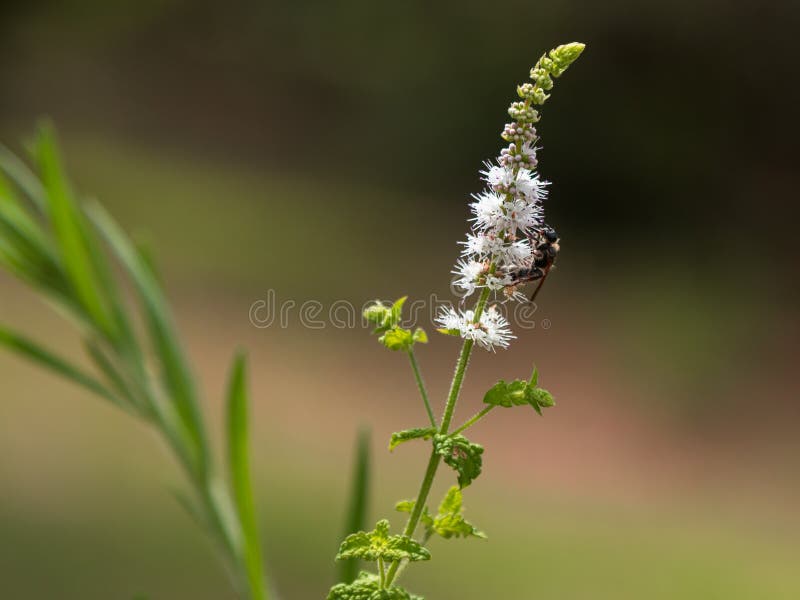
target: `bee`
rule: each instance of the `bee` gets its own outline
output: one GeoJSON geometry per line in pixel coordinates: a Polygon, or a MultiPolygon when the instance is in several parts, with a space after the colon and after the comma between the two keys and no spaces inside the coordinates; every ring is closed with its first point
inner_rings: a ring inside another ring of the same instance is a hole
{"type": "Polygon", "coordinates": [[[539,233],[535,240],[530,238],[535,248],[533,262],[529,268],[523,268],[511,274],[513,286],[535,281],[539,282],[531,297],[530,302],[534,301],[554,264],[560,250],[559,237],[555,230],[546,225],[539,233]]]}

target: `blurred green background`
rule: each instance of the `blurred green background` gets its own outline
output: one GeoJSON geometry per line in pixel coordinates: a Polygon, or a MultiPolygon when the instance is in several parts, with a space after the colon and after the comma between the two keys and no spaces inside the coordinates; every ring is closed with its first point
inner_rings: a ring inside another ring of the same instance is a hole
{"type": "MultiPolygon", "coordinates": [[[[537,324],[505,352],[477,356],[460,404],[459,418],[472,414],[494,379],[526,376],[534,360],[559,404],[542,419],[522,412],[493,414],[472,436],[487,447],[484,476],[465,493],[470,518],[491,535],[488,542],[433,542],[434,561],[409,570],[408,587],[433,599],[800,599],[800,471],[797,272],[798,172],[797,2],[520,2],[324,2],[7,0],[0,5],[0,140],[20,150],[37,117],[47,114],[57,122],[74,181],[82,191],[101,199],[130,230],[147,234],[157,251],[217,431],[227,362],[237,344],[249,348],[253,367],[255,472],[269,567],[282,598],[321,598],[334,578],[333,558],[341,532],[355,431],[365,422],[374,429],[373,519],[389,514],[393,501],[415,494],[426,456],[422,446],[384,451],[391,430],[420,424],[424,416],[406,363],[380,350],[365,330],[305,329],[294,312],[287,327],[253,328],[248,308],[274,289],[279,300],[363,303],[372,297],[449,297],[448,274],[464,233],[468,194],[480,190],[477,170],[499,150],[506,105],[542,51],[564,41],[583,40],[589,49],[557,87],[543,114],[540,171],[552,184],[547,218],[563,236],[559,268],[540,297],[537,324]]],[[[211,549],[167,491],[181,476],[149,431],[84,393],[4,353],[0,365],[0,598],[73,600],[233,598],[211,549]]],[[[67,352],[79,353],[74,331],[5,274],[0,279],[0,318],[67,352]]],[[[436,337],[419,354],[433,397],[441,405],[458,347],[454,340],[436,337]]]]}

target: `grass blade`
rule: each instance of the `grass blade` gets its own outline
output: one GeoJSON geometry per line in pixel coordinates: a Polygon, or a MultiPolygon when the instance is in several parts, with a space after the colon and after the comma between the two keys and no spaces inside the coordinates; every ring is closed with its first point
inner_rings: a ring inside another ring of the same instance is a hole
{"type": "Polygon", "coordinates": [[[99,381],[79,368],[71,364],[62,358],[43,348],[34,342],[22,336],[3,327],[0,327],[0,345],[27,358],[40,365],[45,367],[102,397],[128,412],[131,412],[130,406],[123,402],[99,381]]]}
{"type": "Polygon", "coordinates": [[[75,202],[63,172],[55,141],[54,134],[50,126],[45,124],[39,128],[37,142],[37,156],[47,197],[49,216],[59,248],[64,271],[81,303],[98,327],[102,331],[111,339],[115,339],[115,328],[109,314],[103,294],[92,266],[94,262],[86,240],[86,228],[83,216],[75,202]]]}
{"type": "Polygon", "coordinates": [[[161,364],[164,383],[185,432],[191,441],[194,458],[194,475],[202,479],[208,477],[208,451],[204,428],[198,406],[194,382],[175,333],[163,294],[151,269],[112,217],[98,204],[93,204],[86,208],[89,217],[111,248],[130,277],[141,300],[152,342],[161,364]]]}
{"type": "Polygon", "coordinates": [[[0,143],[0,170],[4,171],[8,176],[31,200],[42,213],[46,213],[46,194],[44,188],[39,180],[23,161],[7,148],[0,143]]]}
{"type": "MultiPolygon", "coordinates": [[[[366,530],[367,526],[367,515],[369,499],[370,459],[370,432],[368,428],[362,428],[358,433],[349,504],[346,518],[345,533],[344,537],[353,533],[366,530]]],[[[356,579],[359,569],[359,563],[357,559],[350,559],[339,562],[339,581],[349,583],[356,579]]]]}
{"type": "Polygon", "coordinates": [[[246,362],[244,356],[238,355],[235,360],[230,378],[227,401],[228,456],[233,496],[243,533],[243,544],[242,553],[248,577],[252,600],[265,600],[266,592],[262,561],[249,465],[248,437],[248,397],[246,385],[246,362]]]}

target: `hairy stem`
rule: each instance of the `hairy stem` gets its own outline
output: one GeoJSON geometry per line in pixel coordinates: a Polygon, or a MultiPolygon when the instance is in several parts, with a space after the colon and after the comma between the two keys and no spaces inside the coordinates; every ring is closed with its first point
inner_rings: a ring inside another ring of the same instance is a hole
{"type": "Polygon", "coordinates": [[[413,348],[412,346],[408,351],[408,354],[412,369],[427,413],[432,427],[437,428],[437,425],[435,417],[431,407],[427,392],[413,348]]]}
{"type": "MultiPolygon", "coordinates": [[[[455,409],[471,354],[474,347],[474,340],[466,339],[462,346],[451,385],[439,433],[446,435],[453,417],[455,409]]],[[[442,457],[433,450],[413,509],[403,534],[408,537],[413,537],[425,506],[439,465],[442,457]]],[[[491,291],[484,287],[476,305],[475,311],[474,322],[478,323],[485,308],[491,291]]],[[[400,567],[401,561],[395,560],[391,565],[386,577],[386,587],[390,586],[394,580],[400,567]]]]}

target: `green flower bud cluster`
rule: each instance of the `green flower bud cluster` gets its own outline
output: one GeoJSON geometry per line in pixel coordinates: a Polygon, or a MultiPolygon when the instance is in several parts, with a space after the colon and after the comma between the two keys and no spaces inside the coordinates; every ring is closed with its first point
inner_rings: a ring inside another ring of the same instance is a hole
{"type": "Polygon", "coordinates": [[[407,296],[399,299],[389,307],[378,301],[366,307],[363,312],[363,317],[370,323],[377,325],[372,333],[381,334],[378,341],[389,349],[395,351],[400,350],[409,351],[415,343],[428,343],[427,333],[421,327],[413,331],[399,326],[402,316],[402,308],[407,296]]]}
{"type": "Polygon", "coordinates": [[[533,106],[542,106],[551,95],[545,93],[553,88],[553,79],[561,76],[566,70],[580,55],[586,46],[581,43],[569,43],[558,47],[543,55],[530,72],[531,81],[517,86],[517,93],[521,101],[512,102],[507,112],[515,122],[507,123],[501,136],[506,141],[511,142],[510,146],[501,152],[500,163],[507,167],[533,169],[536,165],[535,154],[531,146],[537,140],[535,129],[531,126],[540,120],[540,114],[533,106]]]}

